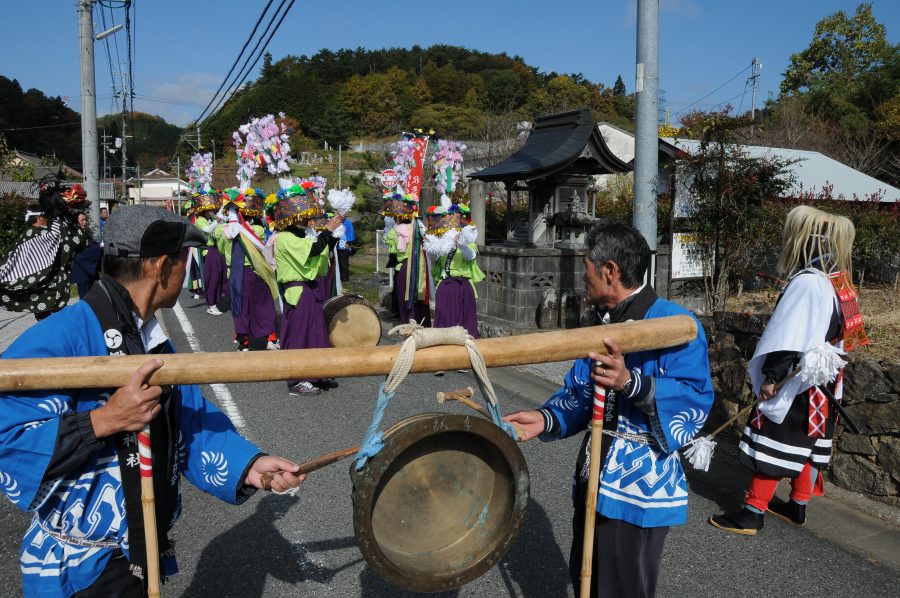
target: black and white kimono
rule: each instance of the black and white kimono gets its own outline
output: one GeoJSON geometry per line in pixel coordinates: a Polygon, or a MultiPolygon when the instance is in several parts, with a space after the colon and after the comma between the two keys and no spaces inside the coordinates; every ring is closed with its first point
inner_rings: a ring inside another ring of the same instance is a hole
{"type": "MultiPolygon", "coordinates": [[[[822,392],[795,376],[781,387],[773,398],[760,404],[752,411],[739,443],[739,460],[753,472],[769,476],[794,478],[798,476],[807,462],[821,470],[829,464],[837,411],[828,408],[828,400],[822,392]]],[[[779,300],[748,367],[755,396],[765,382],[777,383],[794,369],[805,352],[826,342],[842,347],[842,320],[838,297],[826,273],[809,267],[792,277],[779,300]]],[[[842,395],[842,370],[828,388],[839,401],[842,395]]]]}

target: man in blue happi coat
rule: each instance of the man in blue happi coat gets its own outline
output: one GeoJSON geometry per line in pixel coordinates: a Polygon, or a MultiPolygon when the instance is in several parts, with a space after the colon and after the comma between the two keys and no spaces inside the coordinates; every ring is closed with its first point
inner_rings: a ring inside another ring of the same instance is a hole
{"type": "MultiPolygon", "coordinates": [[[[568,437],[586,430],[591,420],[594,382],[607,389],[601,474],[594,541],[591,596],[654,597],[665,538],[670,526],[684,524],[687,519],[687,484],[677,451],[702,428],[714,400],[705,336],[698,321],[698,338],[678,347],[623,355],[614,342],[602,338],[609,354],[593,354],[575,362],[565,378],[565,385],[538,410],[513,413],[503,418],[522,427],[525,441],[538,436],[543,442],[568,437]]],[[[650,251],[644,238],[632,226],[621,224],[598,224],[587,234],[584,281],[587,300],[603,313],[603,323],[615,323],[690,313],[674,303],[658,298],[652,288],[642,281],[650,263],[650,251]]],[[[585,502],[589,465],[589,431],[577,459],[574,489],[573,541],[570,556],[570,574],[575,588],[579,587],[585,502]]]]}
{"type": "Polygon", "coordinates": [[[258,489],[284,490],[298,485],[305,476],[295,475],[297,465],[284,458],[266,455],[239,434],[230,421],[191,384],[163,388],[148,381],[173,349],[155,315],[158,309],[173,307],[183,284],[188,249],[206,244],[205,234],[178,215],[150,206],[127,206],[113,212],[106,225],[102,276],[85,298],[30,328],[3,353],[3,359],[24,358],[148,354],[148,359],[122,388],[0,393],[0,488],[16,506],[35,515],[22,544],[21,563],[25,596],[144,596],[147,559],[159,559],[163,577],[177,573],[173,547],[167,536],[181,510],[180,476],[184,476],[195,486],[227,502],[239,505],[258,489]],[[150,424],[159,554],[146,554],[142,514],[136,432],[150,424]]]}

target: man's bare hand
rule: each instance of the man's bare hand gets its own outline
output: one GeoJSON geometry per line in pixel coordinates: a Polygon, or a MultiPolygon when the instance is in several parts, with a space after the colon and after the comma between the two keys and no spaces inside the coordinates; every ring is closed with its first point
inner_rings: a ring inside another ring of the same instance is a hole
{"type": "Polygon", "coordinates": [[[506,422],[517,426],[518,441],[522,442],[533,439],[544,432],[545,424],[544,416],[538,411],[520,411],[506,415],[502,419],[506,422]]]}
{"type": "Polygon", "coordinates": [[[262,456],[254,462],[245,480],[245,484],[264,490],[270,490],[282,492],[298,486],[306,479],[306,474],[297,474],[298,464],[284,458],[276,456],[262,456]]]}
{"type": "Polygon", "coordinates": [[[631,372],[626,366],[624,357],[613,339],[605,338],[603,340],[609,354],[590,353],[589,357],[593,362],[591,372],[591,378],[598,385],[610,390],[620,391],[631,377],[631,372]]]}
{"type": "Polygon", "coordinates": [[[759,398],[763,401],[769,400],[773,398],[777,391],[775,383],[766,383],[761,386],[759,394],[759,398]]]}
{"type": "Polygon", "coordinates": [[[127,385],[118,389],[104,406],[94,409],[91,413],[91,421],[97,438],[107,437],[122,431],[130,431],[134,432],[142,430],[161,410],[160,399],[163,389],[159,386],[150,386],[149,381],[153,374],[164,365],[161,359],[151,359],[140,366],[133,374],[127,385]]]}

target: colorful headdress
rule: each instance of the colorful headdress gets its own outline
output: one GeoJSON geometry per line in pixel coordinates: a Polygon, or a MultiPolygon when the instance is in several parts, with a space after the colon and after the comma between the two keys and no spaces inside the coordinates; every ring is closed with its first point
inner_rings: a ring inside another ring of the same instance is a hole
{"type": "Polygon", "coordinates": [[[247,188],[242,195],[243,201],[243,205],[239,205],[239,209],[242,215],[246,217],[263,217],[265,210],[265,201],[262,189],[247,188]]]}
{"type": "Polygon", "coordinates": [[[468,206],[453,204],[449,207],[431,206],[426,217],[428,233],[437,235],[441,235],[450,230],[454,230],[459,231],[465,226],[471,223],[471,213],[468,206]]]}
{"type": "Polygon", "coordinates": [[[62,197],[69,209],[80,209],[89,206],[91,202],[87,200],[87,194],[81,184],[74,184],[68,189],[62,192],[62,197]]]}
{"type": "Polygon", "coordinates": [[[226,209],[233,205],[238,208],[242,207],[243,203],[243,196],[239,189],[235,187],[231,187],[226,189],[225,189],[218,192],[218,197],[222,204],[226,209]]]}
{"type": "Polygon", "coordinates": [[[192,206],[196,214],[211,210],[218,210],[220,206],[220,202],[214,191],[209,190],[196,193],[192,196],[192,206]]]}
{"type": "Polygon", "coordinates": [[[380,215],[384,216],[388,216],[399,222],[403,222],[412,220],[418,217],[418,201],[411,196],[397,193],[385,194],[384,199],[384,205],[380,215]]]}
{"type": "Polygon", "coordinates": [[[312,194],[308,194],[300,185],[296,184],[281,190],[276,195],[276,200],[273,210],[273,225],[278,231],[300,223],[317,215],[324,212],[312,194]]]}
{"type": "Polygon", "coordinates": [[[466,146],[461,143],[442,139],[437,141],[437,151],[431,156],[434,163],[436,190],[443,195],[450,195],[456,188],[460,175],[463,156],[466,146]]]}

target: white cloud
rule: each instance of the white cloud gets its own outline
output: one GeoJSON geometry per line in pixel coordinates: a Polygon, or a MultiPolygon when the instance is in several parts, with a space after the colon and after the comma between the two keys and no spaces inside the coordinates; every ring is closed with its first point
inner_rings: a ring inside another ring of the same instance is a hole
{"type": "Polygon", "coordinates": [[[161,116],[168,122],[181,126],[186,125],[198,117],[212,97],[222,80],[222,76],[205,73],[184,73],[175,76],[173,80],[168,80],[138,87],[134,101],[135,110],[161,116]]]}

